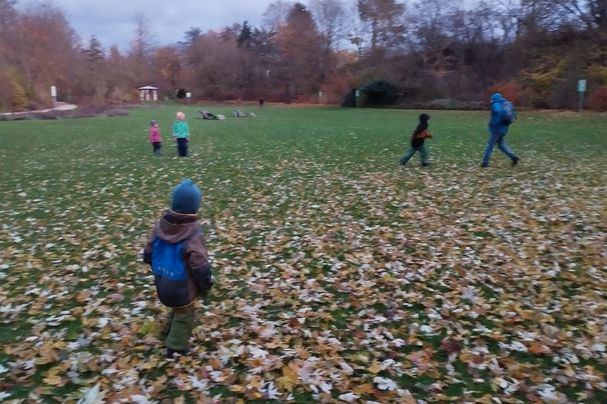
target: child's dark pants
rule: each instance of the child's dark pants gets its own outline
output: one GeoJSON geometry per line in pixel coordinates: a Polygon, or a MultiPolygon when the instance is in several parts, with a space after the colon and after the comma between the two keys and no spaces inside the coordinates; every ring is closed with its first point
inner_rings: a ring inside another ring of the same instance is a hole
{"type": "Polygon", "coordinates": [[[178,156],[182,157],[186,157],[188,154],[188,145],[187,138],[178,138],[177,140],[178,156]]]}
{"type": "Polygon", "coordinates": [[[156,154],[161,154],[161,142],[154,142],[152,143],[153,147],[153,153],[156,154]]]}

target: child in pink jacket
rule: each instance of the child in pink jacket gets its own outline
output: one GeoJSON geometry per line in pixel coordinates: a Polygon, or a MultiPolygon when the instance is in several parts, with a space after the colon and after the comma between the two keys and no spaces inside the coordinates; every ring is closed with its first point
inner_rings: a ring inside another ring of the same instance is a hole
{"type": "Polygon", "coordinates": [[[158,124],[156,120],[152,120],[150,125],[149,132],[149,140],[153,147],[153,155],[162,155],[162,149],[161,140],[162,142],[160,131],[158,124]]]}

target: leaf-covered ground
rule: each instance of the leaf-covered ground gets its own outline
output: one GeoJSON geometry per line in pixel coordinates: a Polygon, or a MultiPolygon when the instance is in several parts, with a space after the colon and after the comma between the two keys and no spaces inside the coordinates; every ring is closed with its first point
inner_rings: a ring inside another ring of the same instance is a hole
{"type": "MultiPolygon", "coordinates": [[[[416,155],[406,168],[397,164],[419,113],[412,111],[269,107],[252,118],[212,122],[195,119],[195,108],[186,108],[193,131],[192,158],[178,160],[167,136],[177,106],[134,110],[129,117],[0,123],[0,260],[0,400],[63,401],[98,398],[110,402],[264,401],[399,402],[433,401],[504,402],[607,402],[607,276],[606,245],[607,115],[523,112],[507,138],[522,159],[514,170],[498,151],[489,169],[478,168],[485,139],[486,112],[433,112],[430,127],[436,137],[428,142],[433,166],[421,169],[416,155]],[[171,188],[184,177],[192,177],[205,191],[202,214],[217,282],[210,299],[200,306],[190,355],[175,361],[165,359],[160,335],[166,311],[156,299],[150,269],[138,258],[152,224],[167,206],[171,188]],[[163,158],[152,157],[145,130],[150,119],[158,119],[165,138],[163,158]]],[[[228,107],[212,109],[230,116],[228,107]]]]}

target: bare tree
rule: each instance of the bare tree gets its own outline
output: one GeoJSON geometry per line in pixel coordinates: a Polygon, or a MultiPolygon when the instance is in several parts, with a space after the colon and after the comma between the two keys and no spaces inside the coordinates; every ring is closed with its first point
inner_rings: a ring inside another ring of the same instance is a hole
{"type": "Polygon", "coordinates": [[[9,27],[9,24],[13,23],[17,13],[15,9],[16,0],[0,0],[0,27],[2,27],[2,31],[9,27]]]}
{"type": "Polygon", "coordinates": [[[266,10],[263,14],[263,24],[271,31],[276,32],[280,26],[285,24],[290,11],[293,6],[293,2],[286,0],[277,0],[269,5],[266,10]]]}
{"type": "Polygon", "coordinates": [[[415,3],[415,8],[416,12],[413,19],[413,24],[417,29],[419,38],[423,41],[430,42],[440,39],[447,35],[446,31],[450,23],[450,19],[460,8],[461,0],[426,0],[415,3]]]}
{"type": "Polygon", "coordinates": [[[0,63],[11,55],[8,55],[17,49],[15,49],[16,43],[16,29],[17,13],[15,7],[15,1],[11,0],[0,0],[0,63]]]}
{"type": "Polygon", "coordinates": [[[357,49],[358,58],[361,58],[363,53],[363,49],[366,42],[366,28],[360,17],[358,9],[358,4],[354,2],[346,11],[346,34],[348,41],[357,49]]]}
{"type": "Polygon", "coordinates": [[[597,31],[603,34],[607,34],[607,0],[555,0],[555,3],[568,13],[586,25],[588,29],[597,31]]]}
{"type": "Polygon", "coordinates": [[[133,74],[134,85],[144,85],[149,80],[151,63],[150,55],[153,47],[153,35],[150,28],[150,20],[141,13],[138,13],[133,16],[133,21],[135,25],[134,32],[135,36],[131,43],[129,55],[130,65],[130,70],[133,74]]]}
{"type": "Polygon", "coordinates": [[[388,48],[397,46],[403,42],[405,31],[404,15],[405,11],[405,5],[394,0],[358,0],[358,9],[361,20],[367,25],[370,36],[370,42],[371,50],[373,51],[379,48],[388,48]]]}
{"type": "Polygon", "coordinates": [[[344,33],[346,22],[346,12],[343,0],[310,0],[310,8],[318,29],[321,34],[325,37],[327,50],[333,50],[337,42],[344,38],[344,33]]]}
{"type": "Polygon", "coordinates": [[[481,1],[478,8],[486,8],[492,11],[490,19],[497,27],[497,32],[501,33],[502,43],[507,44],[512,42],[516,38],[519,19],[520,8],[518,0],[492,0],[488,2],[481,1]]]}

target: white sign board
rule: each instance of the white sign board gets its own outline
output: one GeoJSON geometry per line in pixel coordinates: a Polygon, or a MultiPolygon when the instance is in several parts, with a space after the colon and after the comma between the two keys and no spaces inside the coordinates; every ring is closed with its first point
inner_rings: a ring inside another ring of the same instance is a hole
{"type": "Polygon", "coordinates": [[[56,97],[57,95],[57,90],[56,86],[52,86],[50,87],[51,95],[52,97],[56,97]]]}
{"type": "Polygon", "coordinates": [[[356,90],[355,91],[355,97],[357,97],[357,99],[360,95],[360,93],[358,89],[356,90]]]}
{"type": "Polygon", "coordinates": [[[585,80],[579,80],[578,83],[578,92],[582,93],[586,92],[587,86],[587,80],[583,79],[585,80]]]}
{"type": "Polygon", "coordinates": [[[186,95],[187,98],[191,98],[192,97],[192,93],[191,92],[187,92],[186,95]]]}

